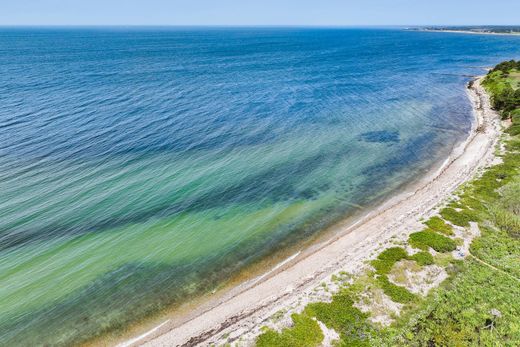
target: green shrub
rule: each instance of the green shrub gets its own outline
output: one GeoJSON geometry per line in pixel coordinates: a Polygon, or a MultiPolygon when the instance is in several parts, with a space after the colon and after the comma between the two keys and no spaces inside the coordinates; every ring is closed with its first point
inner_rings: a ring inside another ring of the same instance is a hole
{"type": "Polygon", "coordinates": [[[416,261],[419,265],[423,266],[430,265],[434,264],[434,259],[432,255],[428,252],[424,251],[421,251],[411,256],[410,259],[416,261]]]}
{"type": "Polygon", "coordinates": [[[452,251],[456,249],[456,244],[453,240],[449,238],[434,232],[430,230],[426,230],[420,232],[412,233],[409,238],[409,244],[413,247],[421,249],[427,249],[427,247],[431,247],[433,249],[438,252],[448,252],[452,251]]]}
{"type": "Polygon", "coordinates": [[[512,136],[515,136],[520,134],[520,125],[514,125],[510,127],[505,131],[512,136]]]}
{"type": "Polygon", "coordinates": [[[519,151],[520,149],[520,138],[516,137],[512,139],[507,141],[503,141],[507,150],[512,151],[519,151]]]}
{"type": "Polygon", "coordinates": [[[501,180],[508,175],[506,172],[501,172],[500,168],[495,167],[488,170],[477,180],[472,183],[472,189],[474,193],[484,200],[495,199],[499,197],[498,193],[495,191],[502,185],[501,180]]]}
{"type": "Polygon", "coordinates": [[[481,201],[473,197],[468,194],[463,194],[460,198],[460,202],[464,209],[465,208],[469,208],[475,210],[480,210],[484,207],[481,201]]]}
{"type": "Polygon", "coordinates": [[[446,223],[443,219],[438,216],[433,216],[435,217],[432,217],[424,223],[426,225],[431,229],[438,232],[442,233],[446,235],[453,235],[453,230],[452,226],[446,223]]]}
{"type": "Polygon", "coordinates": [[[279,333],[270,329],[259,336],[256,342],[256,346],[261,347],[312,347],[320,345],[324,337],[323,333],[316,320],[304,314],[293,314],[291,317],[294,324],[292,327],[284,329],[279,333]]]}
{"type": "Polygon", "coordinates": [[[488,76],[493,76],[491,75],[498,73],[496,72],[500,72],[500,77],[503,73],[507,74],[512,70],[520,68],[520,61],[510,60],[509,61],[505,61],[498,64],[488,73],[488,76]]]}
{"type": "Polygon", "coordinates": [[[493,219],[494,224],[500,229],[506,232],[513,237],[520,237],[520,217],[504,209],[494,208],[491,212],[493,219]]]}
{"type": "Polygon", "coordinates": [[[476,222],[480,222],[481,220],[481,218],[479,214],[479,211],[470,209],[465,209],[459,212],[459,213],[463,214],[469,221],[476,222]]]}
{"type": "Polygon", "coordinates": [[[407,251],[400,247],[393,247],[385,250],[377,256],[379,257],[371,262],[371,264],[376,270],[377,274],[388,274],[391,270],[394,264],[400,260],[405,259],[408,257],[407,251]]]}
{"type": "Polygon", "coordinates": [[[501,196],[500,201],[500,206],[505,209],[514,214],[520,216],[520,180],[516,180],[503,187],[499,190],[501,196]]]}
{"type": "Polygon", "coordinates": [[[449,286],[441,286],[435,296],[436,300],[425,302],[424,307],[394,334],[396,340],[386,339],[384,345],[391,346],[520,346],[520,307],[518,282],[475,261],[469,259],[461,263],[455,279],[450,281],[449,286]],[[498,310],[503,316],[497,320],[492,314],[493,310],[498,310]],[[493,330],[488,327],[491,321],[495,322],[493,330]]]}
{"type": "Polygon", "coordinates": [[[515,277],[520,278],[520,263],[518,260],[520,257],[520,237],[514,237],[505,231],[483,226],[481,229],[481,236],[472,242],[470,248],[471,254],[480,259],[502,270],[511,274],[515,277]]]}
{"type": "Polygon", "coordinates": [[[520,125],[520,108],[511,113],[512,119],[513,124],[516,125],[520,125]]]}
{"type": "Polygon", "coordinates": [[[445,208],[440,211],[441,217],[457,226],[468,227],[470,221],[475,221],[476,217],[470,214],[468,210],[457,211],[452,208],[445,208]]]}
{"type": "Polygon", "coordinates": [[[321,302],[309,304],[304,311],[304,314],[315,317],[330,329],[334,329],[341,337],[342,346],[370,346],[370,337],[373,333],[373,329],[367,321],[369,315],[360,311],[360,310],[353,306],[354,302],[349,292],[344,290],[333,296],[332,303],[327,303],[321,302]]]}
{"type": "Polygon", "coordinates": [[[417,298],[414,294],[410,292],[405,288],[394,284],[389,281],[387,275],[380,275],[377,279],[380,286],[384,293],[390,297],[392,301],[405,304],[413,301],[417,298]]]}

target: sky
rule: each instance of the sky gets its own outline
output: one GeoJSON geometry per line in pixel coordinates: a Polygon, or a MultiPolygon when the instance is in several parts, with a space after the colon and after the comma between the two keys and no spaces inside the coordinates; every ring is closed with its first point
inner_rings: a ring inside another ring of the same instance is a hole
{"type": "Polygon", "coordinates": [[[507,25],[520,25],[520,0],[313,0],[121,0],[0,0],[0,25],[189,25],[227,25],[231,26],[244,25],[334,26],[389,25],[473,25],[484,24],[507,25]]]}

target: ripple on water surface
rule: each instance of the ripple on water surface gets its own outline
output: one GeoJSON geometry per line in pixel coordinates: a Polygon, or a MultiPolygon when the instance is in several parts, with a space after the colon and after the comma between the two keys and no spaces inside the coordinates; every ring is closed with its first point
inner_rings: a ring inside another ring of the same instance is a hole
{"type": "Polygon", "coordinates": [[[433,162],[447,153],[468,131],[471,116],[462,75],[483,73],[473,66],[493,65],[499,54],[508,59],[518,55],[519,37],[435,34],[394,30],[264,29],[12,29],[0,29],[0,297],[0,345],[70,344],[122,327],[153,312],[211,290],[245,266],[276,250],[304,239],[333,222],[353,212],[352,206],[372,204],[430,167],[433,162]]]}

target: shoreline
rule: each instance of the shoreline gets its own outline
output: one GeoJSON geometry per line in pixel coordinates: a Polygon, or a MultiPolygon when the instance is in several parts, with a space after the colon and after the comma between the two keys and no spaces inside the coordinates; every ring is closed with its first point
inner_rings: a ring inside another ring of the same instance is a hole
{"type": "Polygon", "coordinates": [[[488,35],[509,36],[520,36],[520,32],[512,32],[508,33],[504,32],[505,33],[497,32],[479,32],[468,30],[455,30],[429,29],[420,29],[416,30],[412,30],[410,31],[427,32],[448,33],[470,34],[479,35],[488,35]]]}
{"type": "Polygon", "coordinates": [[[450,197],[452,192],[463,183],[472,178],[478,169],[491,163],[494,157],[493,151],[498,138],[500,123],[489,107],[489,99],[483,90],[478,79],[468,92],[473,108],[474,118],[470,132],[465,140],[457,145],[440,166],[436,165],[424,176],[377,207],[369,210],[358,218],[347,220],[334,226],[334,233],[330,240],[318,242],[287,258],[261,274],[232,288],[221,296],[210,301],[206,308],[191,312],[192,318],[178,319],[167,319],[146,332],[122,343],[118,346],[196,345],[202,343],[207,344],[219,341],[219,337],[230,331],[237,333],[244,334],[257,327],[274,312],[288,306],[304,293],[339,270],[346,270],[354,273],[378,250],[393,237],[406,236],[420,227],[420,219],[433,215],[438,205],[450,197]],[[484,132],[477,131],[480,125],[489,125],[484,132]]]}

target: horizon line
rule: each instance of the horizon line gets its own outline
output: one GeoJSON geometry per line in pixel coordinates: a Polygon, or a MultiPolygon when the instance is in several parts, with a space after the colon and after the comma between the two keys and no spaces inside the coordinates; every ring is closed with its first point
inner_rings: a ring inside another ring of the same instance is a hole
{"type": "Polygon", "coordinates": [[[92,28],[99,27],[135,27],[164,28],[168,27],[175,28],[248,28],[383,28],[434,27],[474,27],[478,26],[485,27],[491,26],[496,27],[514,27],[520,26],[520,24],[432,24],[354,24],[350,25],[346,24],[0,24],[0,28],[33,27],[77,27],[75,28],[88,27],[92,28]]]}

